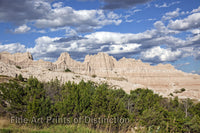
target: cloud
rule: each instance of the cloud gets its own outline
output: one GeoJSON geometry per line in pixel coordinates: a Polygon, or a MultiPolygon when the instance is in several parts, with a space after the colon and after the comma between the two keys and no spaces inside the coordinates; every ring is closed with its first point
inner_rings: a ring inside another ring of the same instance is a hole
{"type": "MultiPolygon", "coordinates": [[[[177,43],[179,43],[177,38],[170,37],[166,36],[167,32],[166,29],[162,29],[161,27],[157,26],[157,27],[159,31],[156,30],[146,31],[142,33],[134,34],[130,33],[122,34],[124,33],[106,32],[97,32],[89,34],[86,35],[82,37],[80,36],[70,36],[63,38],[64,37],[51,38],[47,36],[41,37],[40,37],[35,41],[36,43],[34,48],[29,48],[28,51],[34,54],[36,59],[43,58],[51,57],[51,58],[55,57],[55,60],[59,55],[60,53],[65,52],[69,52],[74,54],[75,59],[78,59],[77,54],[82,52],[83,56],[89,53],[95,53],[102,52],[102,51],[110,54],[114,54],[119,56],[122,57],[128,53],[132,54],[133,55],[137,53],[141,53],[141,52],[156,46],[165,44],[166,45],[172,46],[177,43]],[[159,36],[160,32],[164,32],[163,37],[159,36]]],[[[154,25],[158,25],[159,21],[158,23],[154,25]]]]}
{"type": "Polygon", "coordinates": [[[155,21],[157,19],[153,18],[149,18],[149,19],[146,20],[148,21],[155,21]]]}
{"type": "Polygon", "coordinates": [[[188,36],[186,45],[190,45],[191,47],[191,45],[196,47],[200,47],[199,43],[200,45],[200,34],[196,34],[196,35],[191,36],[193,37],[189,37],[188,36]]]}
{"type": "Polygon", "coordinates": [[[195,13],[190,15],[186,18],[183,19],[172,21],[172,19],[168,25],[168,27],[174,30],[178,30],[183,31],[192,29],[197,28],[199,28],[200,26],[200,13],[195,13]]]}
{"type": "Polygon", "coordinates": [[[88,1],[96,1],[94,0],[76,0],[79,1],[83,2],[88,1]]]}
{"type": "Polygon", "coordinates": [[[133,19],[128,19],[131,17],[136,13],[139,12],[143,11],[141,9],[137,9],[133,8],[134,9],[130,9],[130,10],[126,12],[128,14],[123,16],[125,18],[125,22],[130,23],[134,21],[133,19]]]}
{"type": "Polygon", "coordinates": [[[129,43],[129,41],[124,38],[128,35],[124,35],[119,33],[101,32],[96,32],[98,33],[93,33],[82,37],[77,36],[62,38],[63,37],[51,38],[47,36],[39,37],[35,42],[35,47],[31,48],[28,48],[27,52],[28,51],[32,53],[35,59],[46,59],[49,57],[55,61],[62,52],[67,52],[71,53],[78,61],[79,56],[76,56],[82,54],[82,58],[83,57],[87,54],[91,54],[95,53],[102,52],[102,51],[110,54],[118,54],[133,53],[138,51],[141,44],[133,43],[129,43]]]}
{"type": "Polygon", "coordinates": [[[78,34],[75,30],[70,28],[66,28],[66,36],[78,36],[78,34]]]}
{"type": "Polygon", "coordinates": [[[0,52],[6,51],[11,53],[15,53],[20,52],[21,53],[26,52],[26,50],[25,45],[23,45],[19,43],[12,43],[10,44],[3,44],[5,45],[0,44],[0,52]]]}
{"type": "Polygon", "coordinates": [[[151,1],[153,0],[100,0],[103,1],[105,4],[103,8],[104,9],[113,9],[126,8],[130,8],[138,4],[141,4],[146,3],[151,1]]]}
{"type": "MultiPolygon", "coordinates": [[[[129,33],[105,32],[96,32],[79,36],[77,31],[80,27],[80,30],[86,30],[81,26],[87,25],[91,25],[91,30],[102,26],[108,22],[115,20],[118,20],[121,16],[109,11],[106,13],[102,10],[79,10],[77,11],[69,7],[61,7],[53,9],[55,11],[48,15],[50,18],[43,19],[48,23],[40,24],[41,28],[50,27],[54,27],[50,29],[53,31],[60,30],[66,30],[66,37],[54,37],[54,38],[46,36],[40,37],[35,40],[35,46],[31,48],[27,48],[27,51],[31,52],[35,59],[42,59],[54,61],[59,57],[60,53],[65,52],[69,52],[75,60],[80,60],[80,57],[83,57],[87,54],[92,54],[100,52],[105,52],[114,55],[119,58],[125,56],[125,57],[139,55],[143,60],[148,61],[155,63],[167,61],[174,61],[179,59],[183,57],[193,56],[197,59],[200,59],[200,54],[198,51],[199,49],[200,35],[196,34],[183,40],[179,38],[172,36],[176,34],[181,33],[181,31],[178,31],[165,26],[164,22],[160,21],[156,21],[154,24],[154,28],[137,34],[129,33]],[[65,15],[70,15],[71,11],[74,17],[75,16],[72,20],[65,22],[65,15]],[[53,20],[53,15],[55,15],[54,20],[63,20],[57,25],[51,24],[51,16],[53,20]],[[66,26],[72,24],[73,28],[66,26]],[[164,45],[164,48],[159,47],[164,45]],[[77,18],[79,21],[75,22],[77,18]],[[59,27],[61,23],[63,26],[59,27]],[[61,14],[60,16],[57,14],[61,14]],[[98,22],[102,22],[101,24],[98,22]],[[78,22],[83,21],[80,23],[78,22]]],[[[22,26],[18,27],[18,31],[25,32],[28,26],[23,24],[22,26]],[[19,28],[21,27],[27,27],[25,28],[19,28]]],[[[25,47],[21,50],[26,51],[25,47]]]]}
{"type": "Polygon", "coordinates": [[[186,63],[177,64],[175,65],[177,69],[178,67],[179,69],[184,66],[190,65],[191,63],[190,62],[186,62],[186,63]]]}
{"type": "Polygon", "coordinates": [[[200,53],[197,51],[200,51],[199,45],[200,39],[200,35],[196,35],[183,40],[179,38],[172,36],[172,35],[180,33],[176,31],[171,30],[166,27],[162,21],[156,21],[154,24],[154,29],[135,34],[131,33],[104,32],[96,32],[80,36],[71,28],[66,28],[66,32],[67,36],[65,37],[56,37],[52,38],[47,36],[40,37],[35,40],[35,47],[26,49],[31,52],[35,59],[44,59],[54,61],[59,57],[60,53],[65,52],[69,52],[74,59],[78,60],[88,54],[92,54],[100,52],[105,52],[113,55],[118,58],[124,57],[128,57],[137,55],[141,57],[144,61],[148,61],[154,63],[158,63],[168,61],[168,62],[173,61],[179,60],[180,58],[185,57],[192,56],[199,60],[200,58],[200,53]]]}
{"type": "Polygon", "coordinates": [[[66,43],[72,41],[79,41],[83,39],[87,39],[88,38],[77,36],[68,36],[66,37],[57,39],[53,42],[59,42],[57,43],[65,42],[66,43]]]}
{"type": "Polygon", "coordinates": [[[200,60],[200,48],[196,48],[194,51],[194,53],[193,53],[196,60],[200,60]]]}
{"type": "Polygon", "coordinates": [[[190,30],[191,33],[195,35],[196,35],[200,34],[200,29],[196,28],[198,29],[194,29],[190,30]]]}
{"type": "Polygon", "coordinates": [[[49,38],[51,37],[46,36],[36,39],[36,43],[34,48],[29,48],[28,51],[29,51],[39,58],[44,58],[51,57],[56,59],[60,53],[65,52],[69,52],[74,54],[75,59],[79,59],[76,55],[81,53],[83,56],[90,53],[93,54],[93,53],[104,52],[115,55],[119,57],[127,56],[127,52],[130,55],[139,54],[145,51],[157,46],[164,45],[168,48],[175,50],[179,48],[184,47],[189,41],[182,40],[178,38],[171,36],[171,35],[179,33],[178,31],[171,30],[166,27],[162,21],[156,21],[154,24],[155,29],[149,30],[137,34],[129,33],[105,32],[96,32],[82,36],[78,36],[74,30],[70,28],[66,29],[67,36],[65,37],[49,38]]]}
{"type": "Polygon", "coordinates": [[[60,8],[64,5],[63,4],[62,2],[56,2],[58,3],[54,3],[52,6],[52,7],[56,8],[60,8]]]}
{"type": "Polygon", "coordinates": [[[164,3],[161,5],[155,4],[155,7],[159,8],[168,7],[170,7],[165,3],[164,3]]]}
{"type": "Polygon", "coordinates": [[[26,22],[31,21],[45,17],[50,11],[51,10],[51,6],[48,1],[48,0],[13,0],[1,0],[0,3],[0,22],[12,22],[19,25],[25,24],[26,22]]]}
{"type": "Polygon", "coordinates": [[[35,40],[35,47],[33,48],[28,48],[27,51],[32,53],[34,57],[34,59],[45,59],[49,58],[53,59],[57,57],[59,55],[56,55],[56,51],[60,52],[58,53],[61,54],[59,53],[64,51],[58,51],[58,49],[63,47],[61,46],[56,45],[59,43],[55,43],[53,42],[60,39],[59,37],[51,38],[47,36],[42,36],[44,37],[39,37],[39,38],[35,40]]]}
{"type": "Polygon", "coordinates": [[[74,10],[73,8],[69,7],[62,7],[64,8],[59,8],[53,9],[51,13],[50,12],[46,18],[39,19],[35,21],[35,26],[38,28],[56,28],[69,26],[70,27],[76,27],[76,28],[79,32],[83,32],[92,31],[92,30],[101,28],[103,26],[112,24],[119,25],[122,21],[118,15],[112,12],[110,12],[107,14],[102,10],[74,10]]]}
{"type": "Polygon", "coordinates": [[[126,13],[129,13],[131,15],[135,14],[135,13],[143,11],[140,9],[133,9],[135,10],[130,10],[126,13]]]}
{"type": "Polygon", "coordinates": [[[194,9],[190,12],[193,13],[200,12],[200,5],[197,9],[194,9]]]}
{"type": "MultiPolygon", "coordinates": [[[[109,48],[105,51],[103,52],[106,52],[110,54],[118,54],[129,53],[133,53],[138,51],[140,46],[141,46],[141,44],[133,43],[127,43],[129,44],[117,45],[111,45],[106,47],[109,48]]],[[[105,48],[104,46],[103,48],[105,48]]]]}
{"type": "Polygon", "coordinates": [[[18,25],[24,26],[18,28],[22,28],[18,30],[17,28],[15,33],[22,33],[21,30],[23,28],[27,29],[29,27],[25,27],[26,23],[30,23],[38,29],[44,29],[49,28],[54,29],[66,27],[73,27],[79,32],[88,32],[101,28],[106,25],[112,25],[110,24],[119,25],[122,21],[119,15],[113,12],[106,11],[102,10],[76,10],[71,7],[65,6],[64,8],[62,2],[53,3],[51,6],[52,0],[14,0],[16,1],[10,0],[1,0],[0,3],[0,22],[10,22],[18,25]]]}
{"type": "Polygon", "coordinates": [[[178,17],[180,15],[179,10],[180,12],[180,8],[178,8],[174,11],[165,13],[165,15],[161,18],[164,20],[169,20],[173,18],[178,17]]]}
{"type": "Polygon", "coordinates": [[[194,70],[190,72],[194,74],[199,74],[200,76],[200,70],[194,70]]]}
{"type": "Polygon", "coordinates": [[[173,51],[170,49],[166,49],[160,47],[160,46],[156,46],[158,47],[155,47],[146,51],[141,53],[141,58],[146,61],[157,62],[157,63],[162,62],[171,61],[175,61],[180,58],[181,58],[182,54],[182,52],[178,50],[177,51],[173,51]]]}
{"type": "Polygon", "coordinates": [[[181,1],[178,1],[170,3],[166,4],[168,3],[163,3],[162,5],[156,4],[155,3],[155,7],[160,8],[165,8],[170,7],[176,4],[179,4],[180,2],[181,1]]]}
{"type": "Polygon", "coordinates": [[[120,19],[120,16],[113,12],[109,12],[107,15],[108,18],[111,19],[115,20],[116,19],[120,19]]]}
{"type": "Polygon", "coordinates": [[[14,30],[14,33],[24,33],[28,32],[31,28],[24,24],[25,25],[20,26],[14,30]]]}
{"type": "MultiPolygon", "coordinates": [[[[31,52],[35,59],[47,59],[53,61],[57,59],[62,52],[68,52],[78,61],[80,57],[84,57],[87,54],[92,54],[100,52],[105,52],[114,55],[119,58],[125,56],[125,57],[129,56],[140,55],[143,60],[154,62],[153,59],[157,59],[157,62],[172,61],[178,60],[182,57],[193,56],[197,59],[199,59],[199,54],[197,50],[190,48],[192,47],[198,49],[198,45],[200,41],[200,35],[194,35],[183,40],[179,38],[172,36],[181,32],[167,28],[162,21],[156,21],[154,24],[154,28],[150,30],[147,30],[143,32],[135,34],[131,33],[104,32],[96,32],[79,36],[76,30],[70,27],[63,27],[50,29],[53,31],[57,30],[61,30],[61,29],[66,31],[66,37],[50,37],[46,36],[40,37],[35,40],[35,46],[31,48],[27,48],[27,51],[31,52]],[[160,48],[161,45],[166,48],[160,48]],[[149,53],[152,56],[148,56],[149,53]],[[155,52],[157,49],[158,53],[155,52]]],[[[117,19],[121,16],[117,16],[114,12],[109,12],[105,15],[101,10],[100,16],[103,20],[106,15],[108,19],[117,19]]],[[[18,32],[26,31],[25,28],[21,28],[18,32]]],[[[96,10],[92,10],[92,14],[98,11],[96,10]]],[[[85,17],[92,17],[91,13],[89,16],[83,16],[85,17]]],[[[28,27],[26,24],[21,27],[28,27]]],[[[70,11],[76,11],[71,8],[70,11]]],[[[93,25],[93,28],[98,25],[93,25]]],[[[85,13],[88,13],[87,9],[85,13]]],[[[79,14],[83,15],[82,12],[79,14]]],[[[20,49],[25,49],[24,47],[20,49]]]]}
{"type": "Polygon", "coordinates": [[[130,23],[134,21],[133,19],[126,19],[125,22],[130,23]]]}
{"type": "Polygon", "coordinates": [[[156,27],[156,31],[158,35],[162,35],[175,34],[180,33],[177,31],[171,30],[166,27],[162,21],[156,21],[154,24],[155,29],[156,27]]]}

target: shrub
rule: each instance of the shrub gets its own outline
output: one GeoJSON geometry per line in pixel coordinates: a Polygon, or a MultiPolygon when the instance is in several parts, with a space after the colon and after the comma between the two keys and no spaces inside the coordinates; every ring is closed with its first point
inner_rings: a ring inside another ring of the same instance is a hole
{"type": "Polygon", "coordinates": [[[183,88],[179,89],[181,90],[175,90],[174,93],[181,93],[185,91],[187,89],[183,88]]]}
{"type": "Polygon", "coordinates": [[[67,68],[65,71],[66,72],[71,72],[71,70],[67,68]]]}
{"type": "Polygon", "coordinates": [[[16,66],[16,68],[21,69],[21,67],[20,66],[16,66]]]}
{"type": "Polygon", "coordinates": [[[24,81],[24,79],[22,75],[21,74],[18,76],[18,80],[23,81],[24,81]]]}
{"type": "Polygon", "coordinates": [[[95,74],[93,74],[92,77],[95,78],[98,76],[95,74]]]}
{"type": "Polygon", "coordinates": [[[181,88],[181,92],[183,92],[187,90],[185,88],[181,88]]]}

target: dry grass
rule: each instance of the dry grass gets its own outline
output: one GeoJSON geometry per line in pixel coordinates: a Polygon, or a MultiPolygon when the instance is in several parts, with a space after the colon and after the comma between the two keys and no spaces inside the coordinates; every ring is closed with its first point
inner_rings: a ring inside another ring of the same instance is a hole
{"type": "Polygon", "coordinates": [[[4,75],[0,75],[0,83],[7,82],[12,78],[4,75]]]}
{"type": "Polygon", "coordinates": [[[129,82],[127,81],[129,80],[123,77],[105,77],[105,79],[110,80],[125,81],[129,82]]]}
{"type": "Polygon", "coordinates": [[[0,83],[3,83],[11,81],[19,81],[19,80],[13,77],[8,76],[4,75],[0,75],[0,83]]]}
{"type": "Polygon", "coordinates": [[[10,121],[9,120],[4,118],[0,118],[0,129],[3,128],[5,128],[9,126],[10,125],[10,121]]]}

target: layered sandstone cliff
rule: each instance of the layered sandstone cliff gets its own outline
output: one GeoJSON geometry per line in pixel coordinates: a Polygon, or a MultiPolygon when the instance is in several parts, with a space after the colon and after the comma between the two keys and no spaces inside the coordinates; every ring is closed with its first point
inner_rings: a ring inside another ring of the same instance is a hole
{"type": "Polygon", "coordinates": [[[76,74],[79,74],[77,77],[80,77],[80,73],[81,75],[86,75],[81,77],[83,79],[103,81],[107,80],[110,84],[119,86],[126,90],[130,90],[139,87],[149,88],[155,91],[164,95],[167,95],[183,88],[187,91],[180,94],[174,94],[179,96],[194,97],[200,100],[200,76],[192,74],[185,73],[174,68],[172,65],[168,64],[164,65],[160,64],[156,66],[152,66],[148,63],[144,63],[140,60],[131,59],[123,58],[118,61],[113,57],[105,53],[99,53],[96,55],[86,55],[84,62],[78,62],[72,59],[68,53],[62,53],[56,62],[53,63],[41,60],[35,61],[30,53],[21,53],[11,54],[3,51],[0,55],[0,73],[5,74],[10,73],[6,75],[12,76],[13,73],[22,73],[26,76],[34,75],[42,80],[49,80],[57,77],[64,82],[70,79],[70,78],[75,79],[73,75],[69,76],[63,71],[68,68],[76,74]],[[19,70],[14,67],[13,66],[20,66],[23,70],[19,70]],[[90,78],[92,75],[96,75],[98,78],[94,79],[90,78]],[[5,68],[6,65],[10,65],[13,67],[5,68]]]}

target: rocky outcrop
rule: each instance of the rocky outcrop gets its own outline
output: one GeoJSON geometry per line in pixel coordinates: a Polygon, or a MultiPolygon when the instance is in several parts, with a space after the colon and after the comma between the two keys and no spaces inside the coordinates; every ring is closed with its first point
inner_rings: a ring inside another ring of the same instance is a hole
{"type": "Polygon", "coordinates": [[[68,53],[61,53],[61,54],[57,61],[53,63],[55,67],[55,70],[58,71],[63,71],[67,69],[67,68],[73,71],[74,72],[78,72],[79,74],[80,70],[78,69],[80,69],[82,65],[81,62],[78,62],[72,59],[68,53]]]}
{"type": "Polygon", "coordinates": [[[96,55],[90,55],[90,56],[88,55],[86,56],[84,62],[83,61],[84,70],[81,72],[84,74],[92,75],[96,75],[102,77],[111,77],[118,76],[114,73],[113,69],[114,70],[116,62],[117,62],[116,59],[111,56],[107,55],[109,54],[103,53],[99,53],[96,55]]]}
{"type": "Polygon", "coordinates": [[[78,62],[72,59],[68,53],[62,53],[56,62],[53,63],[41,60],[34,61],[30,53],[20,53],[12,54],[5,52],[2,53],[0,53],[0,70],[0,74],[10,73],[7,75],[14,75],[14,73],[22,73],[26,76],[34,75],[40,79],[45,80],[50,80],[52,75],[52,78],[58,77],[64,82],[70,79],[68,78],[64,72],[64,70],[68,68],[76,74],[86,75],[87,79],[93,75],[95,75],[102,80],[102,79],[106,79],[111,84],[119,86],[126,90],[135,89],[136,86],[139,87],[149,88],[163,95],[168,95],[173,92],[182,88],[186,88],[186,92],[177,95],[191,97],[195,95],[195,97],[200,99],[200,76],[198,75],[185,73],[179,70],[175,69],[172,65],[168,64],[159,64],[156,66],[152,66],[148,63],[144,63],[140,60],[131,59],[123,58],[118,61],[113,57],[105,53],[99,53],[96,55],[86,55],[84,62],[78,62]],[[23,70],[16,69],[15,65],[16,66],[20,66],[23,70]],[[6,68],[7,65],[11,65],[13,67],[6,68]]]}
{"type": "Polygon", "coordinates": [[[28,53],[21,53],[11,54],[7,52],[3,52],[1,53],[0,54],[0,61],[5,63],[14,65],[22,63],[23,64],[26,62],[32,61],[33,59],[32,55],[31,54],[27,52],[28,53]]]}
{"type": "Polygon", "coordinates": [[[0,61],[3,62],[7,64],[18,66],[21,68],[36,67],[43,68],[51,70],[54,70],[55,69],[55,65],[54,67],[53,63],[41,60],[35,61],[34,61],[32,56],[29,52],[23,53],[19,53],[11,54],[7,52],[4,52],[0,53],[0,61]]]}

